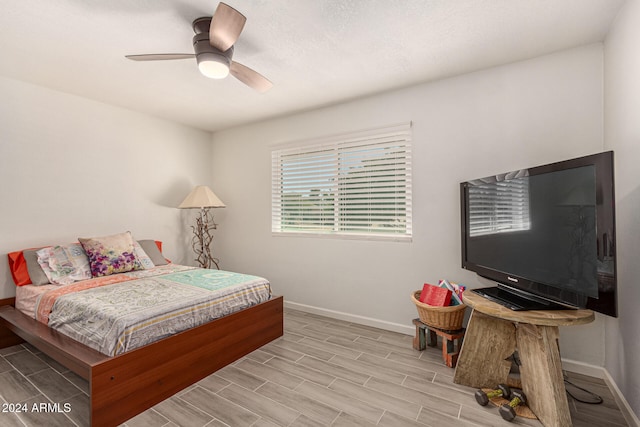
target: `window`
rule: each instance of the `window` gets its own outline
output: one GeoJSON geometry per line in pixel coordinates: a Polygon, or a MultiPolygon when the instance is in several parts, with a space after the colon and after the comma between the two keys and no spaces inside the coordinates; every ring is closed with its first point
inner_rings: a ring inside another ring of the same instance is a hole
{"type": "Polygon", "coordinates": [[[476,181],[469,189],[469,233],[471,237],[500,233],[518,231],[530,230],[529,196],[529,178],[526,171],[519,171],[504,176],[500,176],[489,182],[476,181]]]}
{"type": "Polygon", "coordinates": [[[411,238],[411,128],[409,124],[375,129],[317,140],[280,145],[272,151],[272,229],[274,233],[378,237],[404,240],[411,238]]]}

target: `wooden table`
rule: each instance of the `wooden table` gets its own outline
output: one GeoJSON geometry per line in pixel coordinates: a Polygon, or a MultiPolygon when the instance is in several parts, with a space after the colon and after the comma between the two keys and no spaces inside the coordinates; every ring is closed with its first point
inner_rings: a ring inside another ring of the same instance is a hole
{"type": "Polygon", "coordinates": [[[572,425],[564,384],[558,340],[559,336],[559,326],[565,326],[585,324],[592,322],[595,316],[591,310],[513,311],[468,290],[464,296],[464,302],[473,309],[467,328],[465,337],[454,376],[455,383],[478,388],[494,388],[501,383],[506,383],[511,366],[511,362],[507,360],[517,348],[521,364],[520,368],[523,390],[527,398],[527,404],[545,427],[555,426],[562,427],[572,425]]]}

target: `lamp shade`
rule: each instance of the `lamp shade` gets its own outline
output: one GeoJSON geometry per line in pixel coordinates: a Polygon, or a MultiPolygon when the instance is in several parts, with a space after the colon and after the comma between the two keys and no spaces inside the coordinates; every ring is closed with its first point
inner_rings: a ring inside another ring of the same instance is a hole
{"type": "Polygon", "coordinates": [[[191,208],[202,208],[213,207],[217,208],[226,206],[213,192],[208,186],[200,185],[195,187],[179,206],[180,209],[191,208]]]}

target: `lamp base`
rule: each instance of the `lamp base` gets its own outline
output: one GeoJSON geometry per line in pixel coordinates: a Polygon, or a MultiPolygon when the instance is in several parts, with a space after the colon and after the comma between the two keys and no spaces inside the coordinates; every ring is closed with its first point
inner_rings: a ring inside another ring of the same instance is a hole
{"type": "Polygon", "coordinates": [[[196,256],[195,260],[201,268],[215,268],[219,270],[219,259],[213,257],[211,251],[211,245],[213,238],[212,231],[218,228],[213,219],[213,215],[210,210],[210,208],[201,208],[199,217],[196,218],[196,225],[191,227],[194,233],[192,240],[192,247],[196,256]]]}

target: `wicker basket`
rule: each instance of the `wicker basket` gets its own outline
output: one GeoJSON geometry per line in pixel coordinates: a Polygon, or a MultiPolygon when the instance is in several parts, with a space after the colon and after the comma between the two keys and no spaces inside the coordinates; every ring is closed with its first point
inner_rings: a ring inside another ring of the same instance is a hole
{"type": "Polygon", "coordinates": [[[461,329],[463,323],[466,305],[462,304],[454,306],[447,306],[441,307],[428,305],[419,301],[421,291],[419,290],[411,293],[411,298],[416,306],[420,320],[427,325],[439,329],[449,331],[453,331],[461,329]]]}

